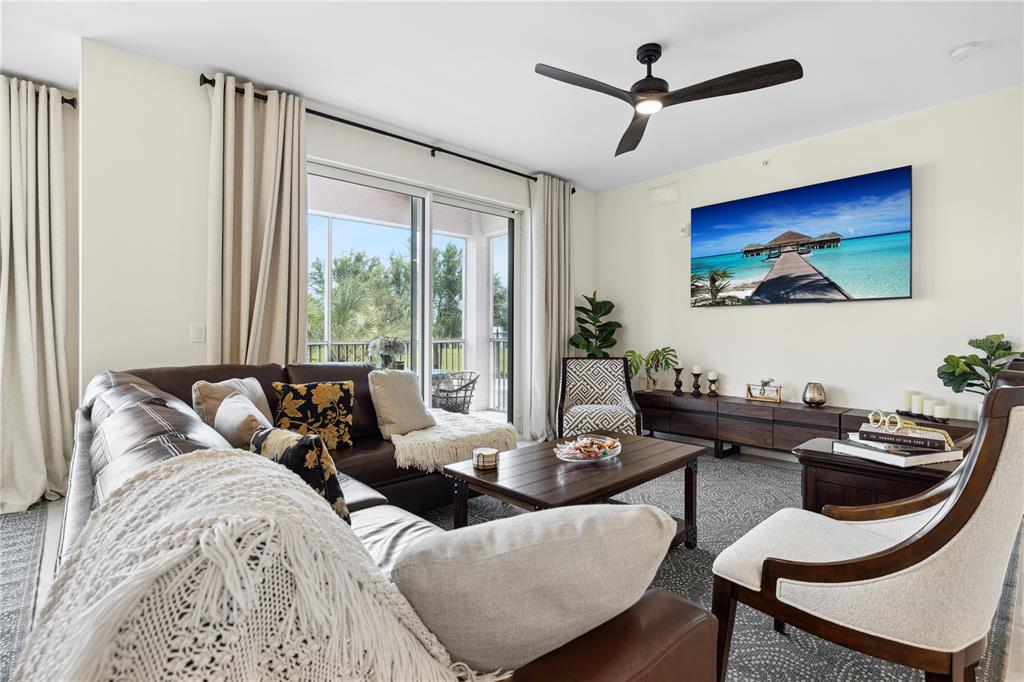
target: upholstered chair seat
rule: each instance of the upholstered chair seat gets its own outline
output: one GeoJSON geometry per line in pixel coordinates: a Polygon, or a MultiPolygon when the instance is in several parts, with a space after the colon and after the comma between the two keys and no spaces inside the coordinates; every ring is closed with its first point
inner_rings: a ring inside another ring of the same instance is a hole
{"type": "Polygon", "coordinates": [[[558,415],[558,436],[570,437],[593,431],[610,431],[631,434],[639,434],[641,430],[640,411],[632,392],[626,360],[622,358],[563,358],[558,415]]]}
{"type": "Polygon", "coordinates": [[[926,680],[973,680],[1001,593],[1010,556],[1024,511],[1024,371],[1003,371],[986,399],[977,435],[960,466],[944,482],[912,498],[859,507],[825,507],[822,514],[798,509],[783,509],[770,516],[721,553],[713,564],[714,581],[713,609],[720,622],[718,676],[724,681],[735,602],[743,602],[773,616],[780,632],[785,622],[853,649],[926,671],[926,680]]]}

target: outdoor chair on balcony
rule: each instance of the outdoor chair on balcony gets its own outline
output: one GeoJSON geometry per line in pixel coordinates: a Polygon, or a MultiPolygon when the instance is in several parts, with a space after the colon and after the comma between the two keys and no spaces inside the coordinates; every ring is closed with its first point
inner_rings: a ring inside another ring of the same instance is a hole
{"type": "Polygon", "coordinates": [[[451,412],[468,413],[471,405],[479,373],[475,371],[468,370],[452,372],[440,380],[433,386],[432,395],[432,407],[451,412]]]}
{"type": "Polygon", "coordinates": [[[715,559],[712,609],[718,621],[718,679],[725,681],[736,602],[741,602],[773,617],[780,633],[786,623],[842,646],[925,671],[925,681],[973,681],[1003,587],[1005,574],[1024,509],[1024,371],[1001,371],[986,397],[976,437],[960,466],[945,481],[913,497],[866,506],[825,506],[821,515],[800,509],[784,509],[765,519],[715,559]]]}
{"type": "Polygon", "coordinates": [[[561,384],[558,406],[558,437],[569,437],[600,430],[640,435],[641,431],[641,412],[632,392],[627,361],[623,358],[563,358],[561,384]]]}

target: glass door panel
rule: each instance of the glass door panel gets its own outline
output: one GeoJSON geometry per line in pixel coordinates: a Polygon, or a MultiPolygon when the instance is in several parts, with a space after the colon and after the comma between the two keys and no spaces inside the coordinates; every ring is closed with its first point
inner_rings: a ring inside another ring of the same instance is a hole
{"type": "Polygon", "coordinates": [[[419,314],[417,302],[417,255],[422,236],[423,198],[328,177],[310,174],[308,178],[309,214],[308,248],[309,254],[309,311],[307,315],[308,357],[311,362],[371,362],[376,365],[417,369],[417,336],[419,314]]]}
{"type": "Polygon", "coordinates": [[[431,206],[431,277],[432,333],[431,344],[432,372],[431,393],[434,406],[457,411],[508,413],[510,404],[509,359],[509,237],[512,221],[509,217],[446,203],[444,199],[435,198],[431,206]]]}

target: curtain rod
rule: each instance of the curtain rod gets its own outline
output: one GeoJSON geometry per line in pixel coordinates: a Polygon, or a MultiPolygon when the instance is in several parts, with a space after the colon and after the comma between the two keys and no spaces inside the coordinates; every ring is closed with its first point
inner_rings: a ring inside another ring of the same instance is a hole
{"type": "MultiPolygon", "coordinates": [[[[442,153],[533,181],[537,181],[537,177],[440,147],[381,129],[306,107],[305,111],[308,114],[338,123],[347,125],[419,146],[430,150],[431,156],[435,157],[437,153],[442,153]]],[[[215,81],[201,73],[199,80],[200,86],[213,86],[215,81]]],[[[265,102],[267,98],[263,93],[255,92],[254,97],[265,102]]],[[[244,88],[236,87],[235,89],[238,94],[244,94],[244,88]]]]}

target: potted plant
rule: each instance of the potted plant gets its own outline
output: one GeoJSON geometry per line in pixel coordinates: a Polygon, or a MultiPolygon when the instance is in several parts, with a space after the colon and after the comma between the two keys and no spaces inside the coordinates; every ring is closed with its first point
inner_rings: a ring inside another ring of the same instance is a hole
{"type": "Polygon", "coordinates": [[[395,356],[404,356],[405,350],[405,344],[400,340],[394,337],[386,336],[381,336],[370,342],[368,350],[371,357],[377,359],[382,369],[389,369],[395,360],[395,356]]]}
{"type": "Polygon", "coordinates": [[[591,296],[583,295],[588,305],[575,307],[578,332],[571,337],[569,341],[570,345],[586,353],[587,358],[607,358],[610,354],[605,350],[616,345],[615,333],[621,326],[620,322],[603,320],[612,312],[615,306],[611,301],[598,299],[596,290],[591,296]]]}
{"type": "Polygon", "coordinates": [[[937,375],[944,385],[952,389],[955,393],[970,392],[984,396],[991,389],[997,373],[1013,359],[1024,355],[1021,351],[1013,350],[1011,342],[1005,338],[1005,334],[992,334],[981,338],[969,340],[967,345],[984,353],[984,358],[975,353],[964,355],[947,354],[942,365],[937,368],[937,375]]]}
{"type": "Polygon", "coordinates": [[[645,378],[640,390],[647,392],[656,390],[657,380],[655,374],[660,371],[666,371],[674,368],[677,363],[677,355],[676,350],[670,347],[664,347],[651,350],[645,355],[633,350],[628,350],[624,355],[627,361],[631,378],[635,377],[643,367],[645,374],[645,378]]]}

